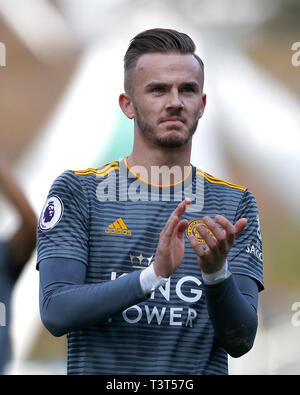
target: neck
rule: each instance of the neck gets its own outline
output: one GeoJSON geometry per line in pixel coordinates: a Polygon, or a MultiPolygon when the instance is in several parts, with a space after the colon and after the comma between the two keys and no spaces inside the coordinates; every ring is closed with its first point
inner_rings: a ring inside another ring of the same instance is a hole
{"type": "Polygon", "coordinates": [[[154,184],[165,185],[169,185],[180,182],[189,174],[190,170],[191,140],[183,146],[176,148],[149,147],[141,146],[135,141],[132,152],[127,158],[127,162],[130,168],[140,177],[144,179],[147,178],[148,181],[154,184]]]}

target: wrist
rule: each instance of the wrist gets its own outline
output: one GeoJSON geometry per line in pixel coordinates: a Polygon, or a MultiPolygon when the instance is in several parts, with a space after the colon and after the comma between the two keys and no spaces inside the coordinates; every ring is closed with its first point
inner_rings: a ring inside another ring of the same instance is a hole
{"type": "Polygon", "coordinates": [[[143,291],[146,295],[152,292],[157,288],[160,286],[165,285],[165,284],[169,279],[170,278],[163,277],[156,274],[153,263],[150,266],[143,270],[140,276],[140,283],[143,291]]]}
{"type": "Polygon", "coordinates": [[[153,265],[153,269],[155,273],[156,276],[160,278],[169,278],[171,274],[171,273],[166,272],[166,270],[161,270],[161,269],[158,263],[156,262],[158,261],[153,261],[155,262],[151,265],[153,265]]]}
{"type": "Polygon", "coordinates": [[[204,283],[209,285],[216,284],[228,278],[231,274],[230,270],[229,272],[228,264],[227,260],[226,260],[222,268],[216,272],[209,274],[202,272],[202,278],[204,283]]]}

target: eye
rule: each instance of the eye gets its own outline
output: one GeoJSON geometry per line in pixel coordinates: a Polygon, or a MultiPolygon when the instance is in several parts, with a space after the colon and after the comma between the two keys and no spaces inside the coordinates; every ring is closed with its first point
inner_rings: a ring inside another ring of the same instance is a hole
{"type": "Polygon", "coordinates": [[[192,86],[188,86],[190,85],[183,87],[182,90],[184,92],[191,93],[195,92],[195,88],[192,86]]]}
{"type": "Polygon", "coordinates": [[[165,88],[161,86],[157,86],[153,88],[152,91],[154,93],[163,93],[165,90],[165,88]]]}

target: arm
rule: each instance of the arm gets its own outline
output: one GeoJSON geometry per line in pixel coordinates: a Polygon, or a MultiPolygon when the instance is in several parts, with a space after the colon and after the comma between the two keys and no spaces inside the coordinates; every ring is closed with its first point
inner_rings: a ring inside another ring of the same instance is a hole
{"type": "Polygon", "coordinates": [[[249,351],[252,347],[255,339],[257,328],[257,314],[258,292],[258,286],[255,280],[247,276],[235,274],[230,276],[226,279],[216,284],[212,285],[204,284],[204,290],[207,302],[208,311],[217,337],[223,345],[228,354],[234,357],[240,357],[249,351]]]}
{"type": "Polygon", "coordinates": [[[125,276],[121,276],[115,280],[94,284],[84,284],[86,270],[86,266],[79,261],[63,258],[49,258],[41,261],[39,265],[40,275],[40,310],[42,322],[49,331],[55,336],[60,336],[71,331],[99,325],[103,323],[110,317],[121,312],[127,308],[143,301],[147,299],[141,287],[140,280],[140,271],[135,271],[125,276]]]}
{"type": "MultiPolygon", "coordinates": [[[[216,335],[222,343],[226,351],[233,357],[239,357],[250,350],[255,338],[257,327],[257,315],[258,287],[256,281],[246,275],[231,275],[229,272],[225,273],[224,280],[220,279],[226,260],[227,254],[234,242],[236,236],[243,231],[247,223],[245,217],[238,220],[234,226],[225,218],[217,215],[216,220],[225,230],[221,230],[210,218],[204,216],[204,221],[214,234],[213,238],[205,229],[197,228],[209,247],[204,250],[195,238],[191,237],[190,241],[198,256],[198,263],[203,272],[204,290],[206,297],[209,315],[213,325],[216,335]],[[210,283],[213,276],[219,280],[214,280],[212,285],[205,284],[210,276],[210,283]]],[[[170,276],[178,267],[183,259],[184,243],[183,233],[187,225],[187,220],[179,221],[189,201],[184,201],[178,205],[177,209],[173,212],[160,235],[159,243],[156,251],[154,267],[157,275],[164,277],[170,276]]]]}
{"type": "Polygon", "coordinates": [[[9,252],[15,265],[14,270],[17,275],[22,269],[25,264],[28,260],[36,245],[36,232],[37,220],[36,216],[24,194],[18,185],[3,155],[0,152],[0,186],[5,195],[14,206],[21,218],[21,223],[18,229],[9,241],[9,252]]]}
{"type": "Polygon", "coordinates": [[[233,357],[240,357],[251,349],[254,341],[257,327],[257,295],[260,287],[253,278],[257,278],[246,268],[258,263],[252,261],[253,256],[241,251],[245,250],[245,245],[239,241],[248,238],[248,244],[252,239],[253,234],[257,232],[254,224],[257,223],[256,216],[246,215],[251,219],[248,228],[251,232],[244,230],[248,222],[247,218],[240,218],[234,225],[224,217],[219,215],[215,216],[216,224],[210,217],[204,217],[204,222],[211,232],[211,234],[203,227],[196,227],[206,243],[206,249],[202,248],[194,236],[190,238],[191,244],[198,256],[198,262],[203,274],[204,287],[207,298],[208,310],[216,335],[221,341],[226,351],[233,357]],[[240,273],[249,273],[249,275],[231,275],[226,269],[226,256],[231,255],[231,266],[240,273]],[[236,241],[237,236],[242,232],[242,237],[236,241]],[[210,282],[213,277],[218,280],[210,282]]]}
{"type": "MultiPolygon", "coordinates": [[[[55,336],[60,336],[68,332],[102,324],[110,317],[121,312],[129,307],[146,300],[151,295],[151,291],[158,286],[161,280],[151,273],[150,267],[142,271],[136,271],[112,281],[108,281],[95,284],[84,284],[86,273],[86,266],[83,261],[69,258],[52,257],[41,259],[39,263],[40,277],[40,308],[41,318],[46,328],[55,336]]],[[[178,221],[185,210],[187,204],[184,200],[173,213],[162,231],[157,256],[158,258],[154,266],[167,278],[180,264],[183,258],[184,248],[183,233],[188,220],[178,221]]],[[[45,237],[45,233],[40,234],[45,237]]]]}

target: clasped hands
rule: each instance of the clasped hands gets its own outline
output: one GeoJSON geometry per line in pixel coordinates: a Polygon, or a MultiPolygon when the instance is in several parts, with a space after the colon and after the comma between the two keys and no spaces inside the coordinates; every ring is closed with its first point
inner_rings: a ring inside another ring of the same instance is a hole
{"type": "MultiPolygon", "coordinates": [[[[196,229],[204,240],[207,247],[204,249],[199,243],[194,235],[189,237],[189,241],[197,255],[197,262],[201,269],[206,274],[211,274],[220,270],[225,263],[227,255],[232,247],[237,236],[247,226],[247,218],[241,218],[233,225],[228,219],[221,215],[215,215],[215,223],[210,217],[206,216],[202,219],[212,234],[202,225],[197,225],[196,229]]],[[[165,226],[161,232],[155,256],[154,269],[157,276],[161,276],[166,278],[172,275],[180,265],[183,259],[185,246],[184,233],[188,225],[188,221],[181,218],[187,207],[191,202],[188,198],[180,203],[170,216],[165,226]]]]}

